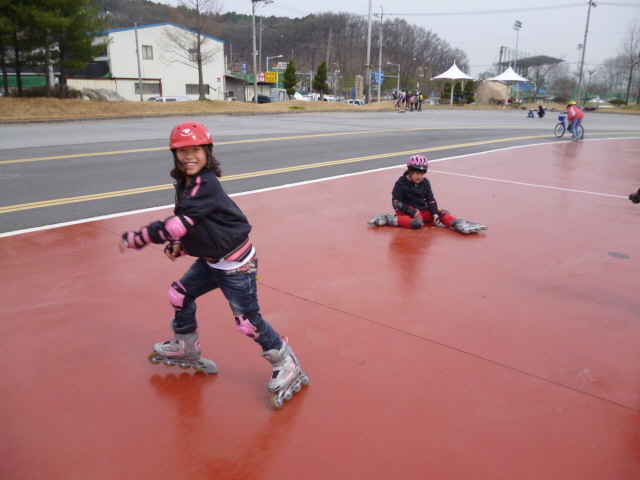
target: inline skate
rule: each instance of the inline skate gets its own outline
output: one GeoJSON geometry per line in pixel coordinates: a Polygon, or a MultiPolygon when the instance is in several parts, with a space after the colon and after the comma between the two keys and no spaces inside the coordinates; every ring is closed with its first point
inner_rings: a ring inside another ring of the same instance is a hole
{"type": "Polygon", "coordinates": [[[451,227],[457,231],[464,234],[476,233],[482,230],[486,230],[487,227],[478,223],[465,221],[465,220],[458,218],[452,222],[451,227]]]}
{"type": "Polygon", "coordinates": [[[174,333],[174,338],[168,341],[154,344],[153,348],[154,352],[149,355],[148,360],[153,364],[164,363],[167,367],[172,367],[176,365],[183,369],[188,369],[192,367],[198,372],[212,374],[217,372],[217,365],[212,361],[207,359],[201,358],[201,348],[198,340],[199,336],[199,325],[195,332],[188,334],[182,334],[174,333]]]}
{"type": "Polygon", "coordinates": [[[279,350],[273,349],[260,354],[271,363],[273,367],[272,377],[268,385],[268,391],[272,393],[271,400],[272,406],[276,409],[280,409],[285,402],[290,400],[294,394],[299,392],[303,386],[309,385],[309,375],[302,371],[298,360],[290,346],[286,337],[281,337],[282,341],[282,346],[279,350]]]}

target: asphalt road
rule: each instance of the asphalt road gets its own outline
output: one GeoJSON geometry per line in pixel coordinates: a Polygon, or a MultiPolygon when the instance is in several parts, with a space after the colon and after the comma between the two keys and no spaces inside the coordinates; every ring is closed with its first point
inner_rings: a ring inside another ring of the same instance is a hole
{"type": "MultiPolygon", "coordinates": [[[[523,110],[464,110],[437,110],[399,114],[395,112],[309,113],[283,115],[191,117],[209,128],[214,138],[214,153],[222,164],[223,184],[228,193],[237,193],[402,164],[412,153],[424,153],[430,160],[521,145],[566,141],[568,137],[558,140],[553,133],[558,113],[549,112],[544,119],[529,119],[523,110]]],[[[0,233],[173,204],[173,193],[169,172],[172,167],[172,158],[167,146],[171,128],[186,117],[156,119],[84,121],[57,123],[0,125],[0,233]]],[[[631,114],[587,114],[584,123],[586,139],[640,137],[640,117],[631,114]]]]}

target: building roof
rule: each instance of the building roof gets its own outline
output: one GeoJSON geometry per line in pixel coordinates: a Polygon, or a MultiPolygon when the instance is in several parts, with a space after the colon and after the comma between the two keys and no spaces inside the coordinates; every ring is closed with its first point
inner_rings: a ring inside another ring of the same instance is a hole
{"type": "MultiPolygon", "coordinates": [[[[137,26],[138,30],[148,28],[158,27],[165,26],[171,26],[194,33],[198,33],[194,30],[178,25],[168,22],[165,23],[137,26]]],[[[118,29],[108,30],[101,32],[102,35],[107,35],[111,33],[134,30],[136,29],[136,27],[129,27],[127,28],[122,28],[118,29]]],[[[205,34],[201,34],[205,37],[225,44],[225,41],[219,39],[205,34]]]]}
{"type": "MultiPolygon", "coordinates": [[[[564,62],[564,60],[544,55],[535,56],[526,58],[519,58],[517,61],[517,68],[527,68],[546,65],[551,65],[560,63],[564,62]]],[[[505,67],[510,65],[513,61],[509,61],[503,62],[500,65],[505,67]]]]}

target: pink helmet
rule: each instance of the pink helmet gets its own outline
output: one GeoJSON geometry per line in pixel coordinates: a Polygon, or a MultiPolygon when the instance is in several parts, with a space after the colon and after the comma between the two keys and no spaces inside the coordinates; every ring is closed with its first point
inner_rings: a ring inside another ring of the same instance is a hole
{"type": "Polygon", "coordinates": [[[428,161],[426,157],[422,155],[414,155],[407,161],[407,167],[411,170],[422,172],[426,172],[428,167],[428,161]]]}
{"type": "Polygon", "coordinates": [[[183,122],[175,126],[172,131],[170,137],[170,149],[175,149],[190,146],[212,144],[213,142],[212,138],[206,127],[199,123],[190,121],[188,122],[183,122]]]}

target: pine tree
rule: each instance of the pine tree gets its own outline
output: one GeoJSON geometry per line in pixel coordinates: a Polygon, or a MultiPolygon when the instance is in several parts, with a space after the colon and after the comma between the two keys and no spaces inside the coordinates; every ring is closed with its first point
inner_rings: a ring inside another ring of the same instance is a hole
{"type": "Polygon", "coordinates": [[[475,82],[471,80],[465,82],[463,94],[463,98],[466,98],[468,104],[472,103],[474,102],[475,86],[475,82]]]}
{"type": "Polygon", "coordinates": [[[296,92],[295,86],[297,85],[298,81],[295,71],[295,64],[293,59],[290,59],[285,70],[283,77],[283,85],[286,90],[286,92],[290,100],[296,92]]]}
{"type": "Polygon", "coordinates": [[[321,94],[320,100],[324,100],[324,95],[329,93],[330,91],[327,81],[327,66],[326,61],[319,66],[316,74],[313,81],[313,89],[317,91],[321,94]]]}
{"type": "Polygon", "coordinates": [[[60,99],[65,97],[64,79],[65,69],[82,69],[105,49],[106,43],[94,44],[94,39],[106,27],[107,19],[99,15],[101,10],[97,0],[50,0],[57,2],[60,8],[60,16],[65,20],[51,33],[59,48],[60,82],[60,99]]]}

